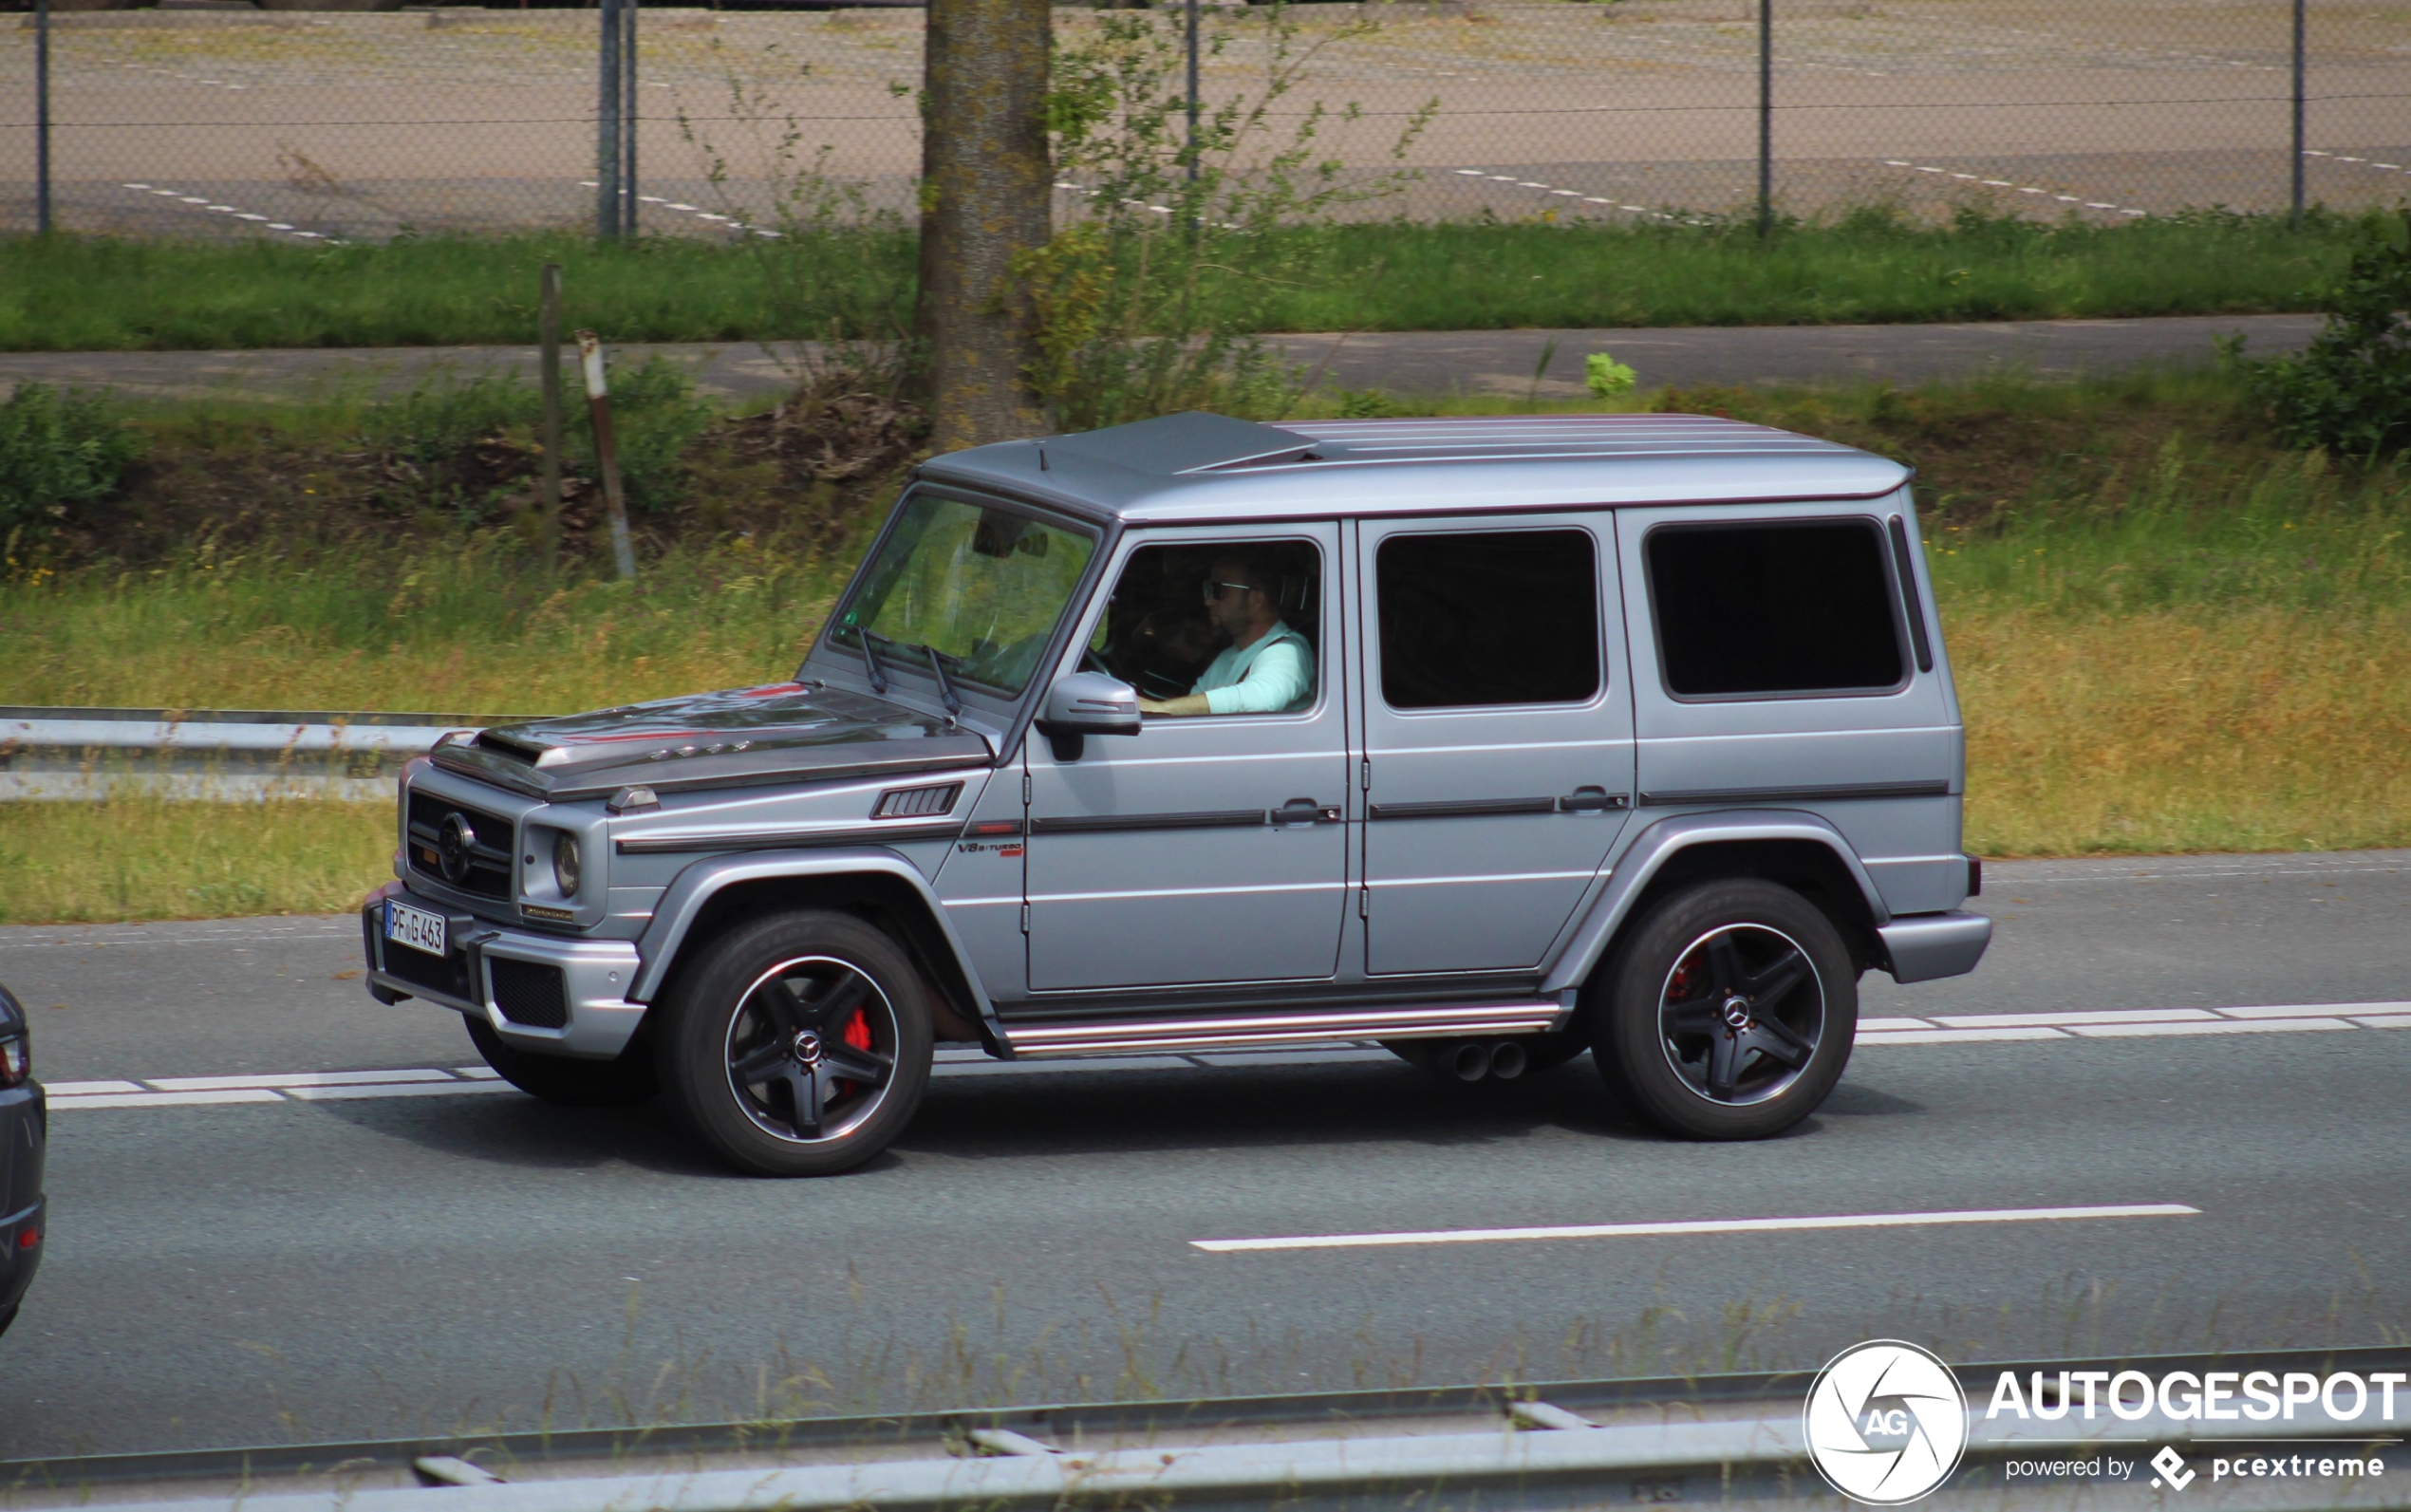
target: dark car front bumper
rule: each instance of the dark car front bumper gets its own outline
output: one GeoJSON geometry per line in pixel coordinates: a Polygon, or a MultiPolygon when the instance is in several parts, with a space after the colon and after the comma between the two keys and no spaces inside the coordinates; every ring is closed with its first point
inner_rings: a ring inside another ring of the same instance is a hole
{"type": "Polygon", "coordinates": [[[0,1329],[5,1329],[39,1268],[45,1245],[47,1208],[43,1189],[47,1135],[47,1104],[38,1082],[0,1093],[0,1329]]]}

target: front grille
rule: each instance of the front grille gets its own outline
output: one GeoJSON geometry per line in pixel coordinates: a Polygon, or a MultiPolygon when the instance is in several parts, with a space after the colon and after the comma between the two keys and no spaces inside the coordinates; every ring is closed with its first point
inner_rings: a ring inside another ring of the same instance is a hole
{"type": "Polygon", "coordinates": [[[568,1026],[570,1015],[562,969],[498,956],[486,957],[495,1003],[508,1020],[530,1027],[558,1029],[568,1026]]]}
{"type": "Polygon", "coordinates": [[[464,1000],[477,1000],[470,989],[465,952],[457,951],[440,958],[388,940],[383,943],[383,961],[385,973],[407,981],[464,1000]]]}
{"type": "Polygon", "coordinates": [[[514,824],[508,818],[414,789],[409,797],[405,842],[410,864],[414,871],[477,896],[505,900],[513,894],[512,849],[514,839],[514,824]],[[458,831],[452,847],[453,870],[446,870],[447,843],[458,831]]]}

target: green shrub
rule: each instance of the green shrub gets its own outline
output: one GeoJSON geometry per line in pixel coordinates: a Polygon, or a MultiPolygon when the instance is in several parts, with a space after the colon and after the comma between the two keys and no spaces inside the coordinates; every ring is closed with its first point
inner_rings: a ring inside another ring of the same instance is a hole
{"type": "Polygon", "coordinates": [[[39,531],[69,515],[76,507],[99,502],[116,494],[125,469],[140,456],[142,447],[135,433],[113,418],[104,396],[26,382],[0,407],[0,536],[21,530],[39,531]]]}
{"type": "MultiPolygon", "coordinates": [[[[682,458],[687,447],[718,418],[714,405],[696,395],[692,379],[679,363],[650,357],[635,366],[613,370],[609,377],[611,413],[625,493],[631,513],[642,513],[670,509],[684,500],[689,480],[682,458]]],[[[567,446],[571,467],[588,477],[600,477],[593,458],[590,427],[578,416],[567,446]]]]}
{"type": "MultiPolygon", "coordinates": [[[[2319,302],[2327,321],[2303,355],[2243,364],[2278,434],[2290,444],[2304,448],[2320,447],[2347,456],[2374,458],[2411,442],[2411,327],[2403,313],[2411,302],[2411,244],[2397,243],[2390,229],[2355,252],[2344,276],[2319,302]]],[[[2240,352],[2240,340],[2229,351],[2240,352]]]]}

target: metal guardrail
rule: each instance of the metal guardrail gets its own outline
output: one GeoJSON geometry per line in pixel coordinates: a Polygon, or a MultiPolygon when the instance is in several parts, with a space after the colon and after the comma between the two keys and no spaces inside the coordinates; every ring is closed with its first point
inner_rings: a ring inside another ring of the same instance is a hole
{"type": "MultiPolygon", "coordinates": [[[[1376,1505],[1517,1507],[1709,1501],[1723,1503],[1834,1499],[1805,1460],[1803,1408],[1811,1372],[1271,1395],[1167,1403],[1084,1404],[764,1422],[327,1444],[0,1463],[0,1505],[289,1512],[604,1512],[607,1508],[762,1512],[875,1505],[883,1509],[1262,1506],[1312,1509],[1376,1505]]],[[[2197,1422],[2105,1417],[2078,1440],[2069,1424],[1994,1422],[1984,1409],[1996,1372],[2059,1372],[2075,1361],[1963,1365],[1972,1430],[1966,1460],[1941,1499],[1961,1491],[1999,1502],[2010,1458],[2082,1456],[2107,1448],[2142,1460],[2163,1445],[2198,1459],[2215,1451],[2197,1422]]],[[[2411,1365],[2411,1348],[2127,1357],[2113,1369],[2377,1373],[2411,1365]]],[[[2282,1441],[2399,1445],[2389,1428],[2275,1421],[2217,1424],[2218,1443],[2252,1450],[2282,1441]]],[[[2398,1472],[2353,1486],[2353,1506],[2411,1506],[2411,1476],[2398,1472]]]]}
{"type": "Polygon", "coordinates": [[[256,801],[288,797],[383,801],[392,798],[392,772],[450,731],[514,721],[521,717],[417,713],[0,706],[0,801],[97,801],[122,791],[196,801],[256,801]]]}

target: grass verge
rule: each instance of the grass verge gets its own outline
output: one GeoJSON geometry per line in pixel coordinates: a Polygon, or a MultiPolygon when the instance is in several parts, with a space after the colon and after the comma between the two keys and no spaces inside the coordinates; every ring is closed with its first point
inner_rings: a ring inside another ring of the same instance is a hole
{"type": "MultiPolygon", "coordinates": [[[[2235,381],[2215,373],[2052,386],[2012,382],[1917,390],[1669,392],[1646,402],[1766,420],[1848,440],[1916,464],[1932,564],[1969,731],[1968,843],[1991,856],[2411,846],[2411,474],[2347,470],[2273,446],[2235,381]]],[[[435,522],[416,546],[364,538],[196,551],[154,567],[23,572],[0,586],[0,702],[427,708],[546,713],[777,677],[791,670],[850,560],[743,535],[695,538],[651,562],[637,588],[533,569],[508,530],[444,533],[435,522]]],[[[128,802],[0,805],[0,916],[10,923],[341,908],[384,874],[391,814],[383,805],[286,804],[260,810],[128,802]]],[[[1330,401],[1360,409],[1396,401],[1357,394],[1330,401]]],[[[1507,408],[1498,401],[1462,401],[1459,412],[1507,408]]]]}
{"type": "MultiPolygon", "coordinates": [[[[1207,303],[1220,328],[1265,331],[1894,322],[2142,316],[2303,309],[2342,270],[2371,217],[2316,214],[2298,231],[2279,217],[2204,213],[2104,226],[1965,215],[1946,224],[1916,222],[1878,207],[1825,223],[1791,224],[1765,242],[1747,224],[1357,224],[1297,229],[1262,259],[1280,279],[1229,269],[1208,275],[1207,303]]],[[[911,298],[914,238],[900,227],[795,229],[786,240],[725,246],[665,236],[607,243],[568,235],[399,239],[383,244],[305,248],[264,242],[125,241],[61,236],[0,238],[0,350],[90,350],[520,344],[533,340],[537,270],[548,260],[565,265],[565,318],[615,343],[887,336],[903,327],[911,298]]]]}

